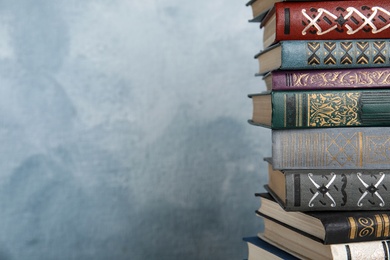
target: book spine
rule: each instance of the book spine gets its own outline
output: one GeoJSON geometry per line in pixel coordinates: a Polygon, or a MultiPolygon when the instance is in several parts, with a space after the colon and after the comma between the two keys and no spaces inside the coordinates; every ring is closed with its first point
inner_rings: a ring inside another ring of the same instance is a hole
{"type": "MultiPolygon", "coordinates": [[[[369,171],[345,170],[322,170],[320,173],[307,170],[291,172],[285,172],[286,184],[286,198],[285,207],[287,211],[335,211],[390,210],[390,171],[386,170],[369,171]]],[[[365,218],[371,226],[378,225],[377,230],[373,233],[363,235],[364,224],[353,215],[349,218],[337,220],[346,224],[346,233],[339,239],[346,238],[355,241],[360,241],[384,238],[390,237],[390,220],[389,216],[376,216],[367,217],[366,213],[365,218]]],[[[329,223],[329,228],[332,232],[332,223],[329,223]]],[[[341,242],[332,240],[330,243],[341,242]]],[[[331,236],[330,239],[336,239],[331,236]]]]}
{"type": "Polygon", "coordinates": [[[374,91],[366,90],[334,91],[330,90],[328,91],[324,90],[322,91],[284,91],[272,92],[272,128],[276,129],[291,128],[311,128],[334,127],[369,126],[390,126],[390,90],[378,90],[374,91]]]}
{"type": "Polygon", "coordinates": [[[282,51],[282,59],[280,69],[286,70],[291,69],[335,69],[381,67],[389,67],[390,65],[389,53],[390,49],[390,41],[386,39],[378,39],[374,40],[349,40],[317,41],[281,41],[282,51]]]}
{"type": "Polygon", "coordinates": [[[264,233],[258,235],[263,237],[268,241],[277,243],[279,247],[283,249],[298,255],[300,259],[323,259],[348,260],[385,259],[389,259],[389,250],[390,240],[365,241],[367,242],[333,244],[326,246],[313,237],[281,223],[270,219],[265,218],[264,221],[265,229],[264,233]],[[297,243],[285,243],[281,244],[277,242],[279,239],[283,241],[289,241],[284,237],[294,237],[297,243]],[[329,254],[322,251],[328,247],[330,250],[329,254]],[[277,227],[278,234],[268,230],[276,229],[277,227]],[[316,252],[316,250],[321,250],[321,253],[316,252]],[[310,247],[307,246],[306,243],[310,243],[310,247]],[[302,253],[300,250],[302,248],[302,253]]]}
{"type": "Polygon", "coordinates": [[[318,1],[316,2],[301,2],[297,3],[285,2],[275,3],[276,13],[276,37],[277,41],[288,40],[320,40],[349,39],[369,39],[388,38],[390,27],[389,19],[390,13],[390,1],[340,1],[336,2],[318,1]]]}
{"type": "Polygon", "coordinates": [[[273,165],[274,169],[367,169],[389,169],[390,165],[390,156],[388,152],[390,149],[390,128],[384,127],[346,127],[344,128],[324,128],[281,130],[272,130],[272,149],[273,165]]]}
{"type": "Polygon", "coordinates": [[[390,241],[386,240],[380,241],[374,241],[362,243],[355,243],[335,245],[330,245],[333,259],[359,260],[366,259],[389,259],[390,254],[389,250],[390,246],[390,241]]]}
{"type": "Polygon", "coordinates": [[[284,71],[280,70],[272,72],[272,89],[277,91],[280,90],[311,90],[334,89],[379,88],[388,88],[390,85],[390,68],[380,68],[372,69],[369,68],[365,69],[349,69],[319,70],[296,70],[284,71]]]}

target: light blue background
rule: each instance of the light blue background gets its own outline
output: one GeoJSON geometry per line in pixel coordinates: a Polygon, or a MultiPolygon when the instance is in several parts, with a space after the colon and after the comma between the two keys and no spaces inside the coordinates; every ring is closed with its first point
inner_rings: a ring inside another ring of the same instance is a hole
{"type": "Polygon", "coordinates": [[[261,79],[253,77],[259,66],[253,57],[261,48],[261,35],[258,24],[248,23],[252,12],[242,1],[116,0],[1,0],[0,5],[0,254],[0,260],[51,259],[240,259],[246,258],[246,245],[241,240],[243,236],[254,235],[261,229],[261,222],[254,214],[260,203],[253,193],[261,190],[268,171],[262,157],[271,155],[270,130],[249,125],[246,121],[251,115],[251,102],[246,95],[264,90],[261,79]]]}

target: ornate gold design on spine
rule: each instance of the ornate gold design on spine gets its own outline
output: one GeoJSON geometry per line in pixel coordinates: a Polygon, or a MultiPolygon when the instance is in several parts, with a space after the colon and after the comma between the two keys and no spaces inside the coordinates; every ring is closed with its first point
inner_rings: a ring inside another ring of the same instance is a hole
{"type": "Polygon", "coordinates": [[[356,238],[357,234],[357,225],[355,219],[352,217],[348,217],[348,221],[350,226],[350,233],[349,237],[352,241],[353,240],[356,238]]]}
{"type": "Polygon", "coordinates": [[[358,92],[353,92],[351,93],[322,93],[308,94],[309,114],[308,122],[309,126],[314,127],[319,127],[344,126],[357,126],[362,124],[359,120],[359,110],[358,103],[360,95],[358,92]]]}
{"type": "Polygon", "coordinates": [[[375,219],[378,227],[377,226],[376,237],[381,237],[382,235],[383,228],[383,224],[382,219],[380,215],[375,215],[375,219]]]}
{"type": "Polygon", "coordinates": [[[349,226],[349,236],[350,240],[372,236],[379,239],[388,237],[389,233],[389,216],[386,214],[378,214],[371,217],[361,217],[357,219],[353,217],[349,217],[347,218],[349,226]]]}
{"type": "Polygon", "coordinates": [[[359,237],[363,237],[370,236],[374,233],[375,229],[374,224],[375,224],[374,220],[368,217],[364,218],[362,217],[358,219],[358,223],[360,224],[361,228],[358,234],[359,237]]]}
{"type": "Polygon", "coordinates": [[[382,214],[382,216],[384,224],[383,227],[384,225],[384,234],[383,232],[384,237],[388,237],[390,232],[389,218],[388,215],[384,214],[382,214]]]}
{"type": "Polygon", "coordinates": [[[388,70],[380,71],[376,70],[370,71],[330,71],[310,73],[296,72],[292,73],[292,86],[297,87],[318,86],[318,87],[355,86],[368,87],[372,85],[379,86],[390,86],[390,69],[388,70]]]}
{"type": "Polygon", "coordinates": [[[311,65],[319,65],[321,61],[320,60],[319,56],[316,53],[320,48],[321,47],[319,42],[308,42],[307,45],[309,52],[309,54],[311,54],[308,58],[308,64],[311,65]]]}
{"type": "Polygon", "coordinates": [[[371,136],[366,136],[365,139],[366,146],[365,147],[365,163],[368,164],[374,164],[389,163],[390,161],[389,147],[390,138],[387,136],[382,135],[378,135],[378,136],[373,135],[371,136]]]}

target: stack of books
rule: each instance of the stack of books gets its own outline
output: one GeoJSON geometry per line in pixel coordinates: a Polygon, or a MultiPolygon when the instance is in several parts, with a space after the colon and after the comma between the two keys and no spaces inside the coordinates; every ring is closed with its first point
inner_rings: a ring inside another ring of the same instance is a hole
{"type": "Polygon", "coordinates": [[[244,238],[248,245],[250,259],[390,259],[390,1],[361,0],[349,1],[331,1],[255,0],[246,4],[253,9],[253,22],[259,23],[263,33],[263,50],[254,57],[260,62],[258,74],[265,82],[267,91],[249,95],[253,104],[253,114],[249,122],[254,125],[264,126],[272,130],[272,157],[264,158],[268,163],[268,182],[265,186],[267,193],[258,193],[261,204],[256,214],[264,220],[264,231],[253,237],[244,238]]]}

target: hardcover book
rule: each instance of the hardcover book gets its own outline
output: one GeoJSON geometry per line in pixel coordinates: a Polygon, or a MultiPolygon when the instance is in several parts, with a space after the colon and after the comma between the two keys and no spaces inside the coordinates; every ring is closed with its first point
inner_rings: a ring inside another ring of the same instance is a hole
{"type": "Polygon", "coordinates": [[[338,1],[294,2],[285,2],[275,3],[274,8],[266,15],[261,24],[264,29],[264,33],[263,42],[265,47],[280,41],[293,40],[326,40],[349,39],[368,39],[389,38],[390,34],[390,2],[386,0],[371,1],[366,0],[362,1],[338,1]]]}
{"type": "Polygon", "coordinates": [[[386,240],[390,238],[390,211],[356,211],[352,212],[346,211],[337,212],[333,211],[307,212],[287,212],[267,193],[258,193],[257,195],[260,199],[261,206],[256,212],[257,215],[271,220],[283,225],[287,225],[289,228],[294,229],[324,244],[336,244],[386,240]]]}
{"type": "MultiPolygon", "coordinates": [[[[249,0],[251,1],[247,2],[246,6],[250,6],[252,10],[253,19],[250,20],[250,22],[261,22],[262,20],[270,9],[272,8],[275,3],[280,2],[286,2],[303,1],[301,2],[310,1],[316,1],[321,2],[318,0],[249,0]]],[[[336,1],[345,1],[343,0],[333,0],[336,1]]]]}
{"type": "Polygon", "coordinates": [[[268,91],[275,91],[284,90],[288,91],[293,90],[314,90],[337,89],[347,89],[366,88],[370,89],[379,88],[390,88],[390,67],[386,68],[373,68],[351,69],[313,70],[277,70],[266,74],[263,78],[268,91]]]}
{"type": "Polygon", "coordinates": [[[390,67],[390,61],[389,53],[390,49],[390,40],[386,39],[372,39],[370,40],[362,39],[356,40],[323,40],[319,41],[305,40],[282,41],[265,49],[255,56],[259,63],[259,70],[258,74],[262,75],[277,69],[287,70],[308,69],[341,69],[378,67],[390,67]]]}
{"type": "Polygon", "coordinates": [[[257,94],[249,95],[252,100],[253,108],[252,119],[248,122],[276,129],[307,128],[346,127],[390,126],[390,89],[377,90],[357,89],[352,90],[329,90],[307,91],[274,91],[257,94]]]}
{"type": "Polygon", "coordinates": [[[299,169],[355,169],[360,170],[369,169],[373,170],[380,169],[390,169],[390,128],[386,127],[347,127],[343,128],[324,128],[281,130],[272,130],[272,162],[273,168],[278,170],[299,169]]]}
{"type": "Polygon", "coordinates": [[[329,260],[329,259],[340,260],[358,260],[375,259],[377,260],[388,259],[390,255],[389,249],[390,245],[388,240],[383,240],[364,242],[358,242],[350,243],[325,245],[313,237],[297,230],[266,218],[264,218],[264,232],[257,235],[267,242],[283,250],[291,253],[302,259],[329,260]]]}
{"type": "Polygon", "coordinates": [[[248,260],[284,260],[282,259],[289,260],[295,260],[299,259],[290,254],[266,242],[260,238],[256,236],[252,236],[254,237],[246,237],[242,239],[247,243],[248,249],[248,260]]]}
{"type": "Polygon", "coordinates": [[[268,183],[265,187],[286,211],[335,211],[390,210],[390,170],[353,170],[341,169],[335,170],[329,169],[319,170],[315,169],[311,170],[277,170],[273,169],[270,157],[265,159],[269,163],[268,176],[268,183]]]}

